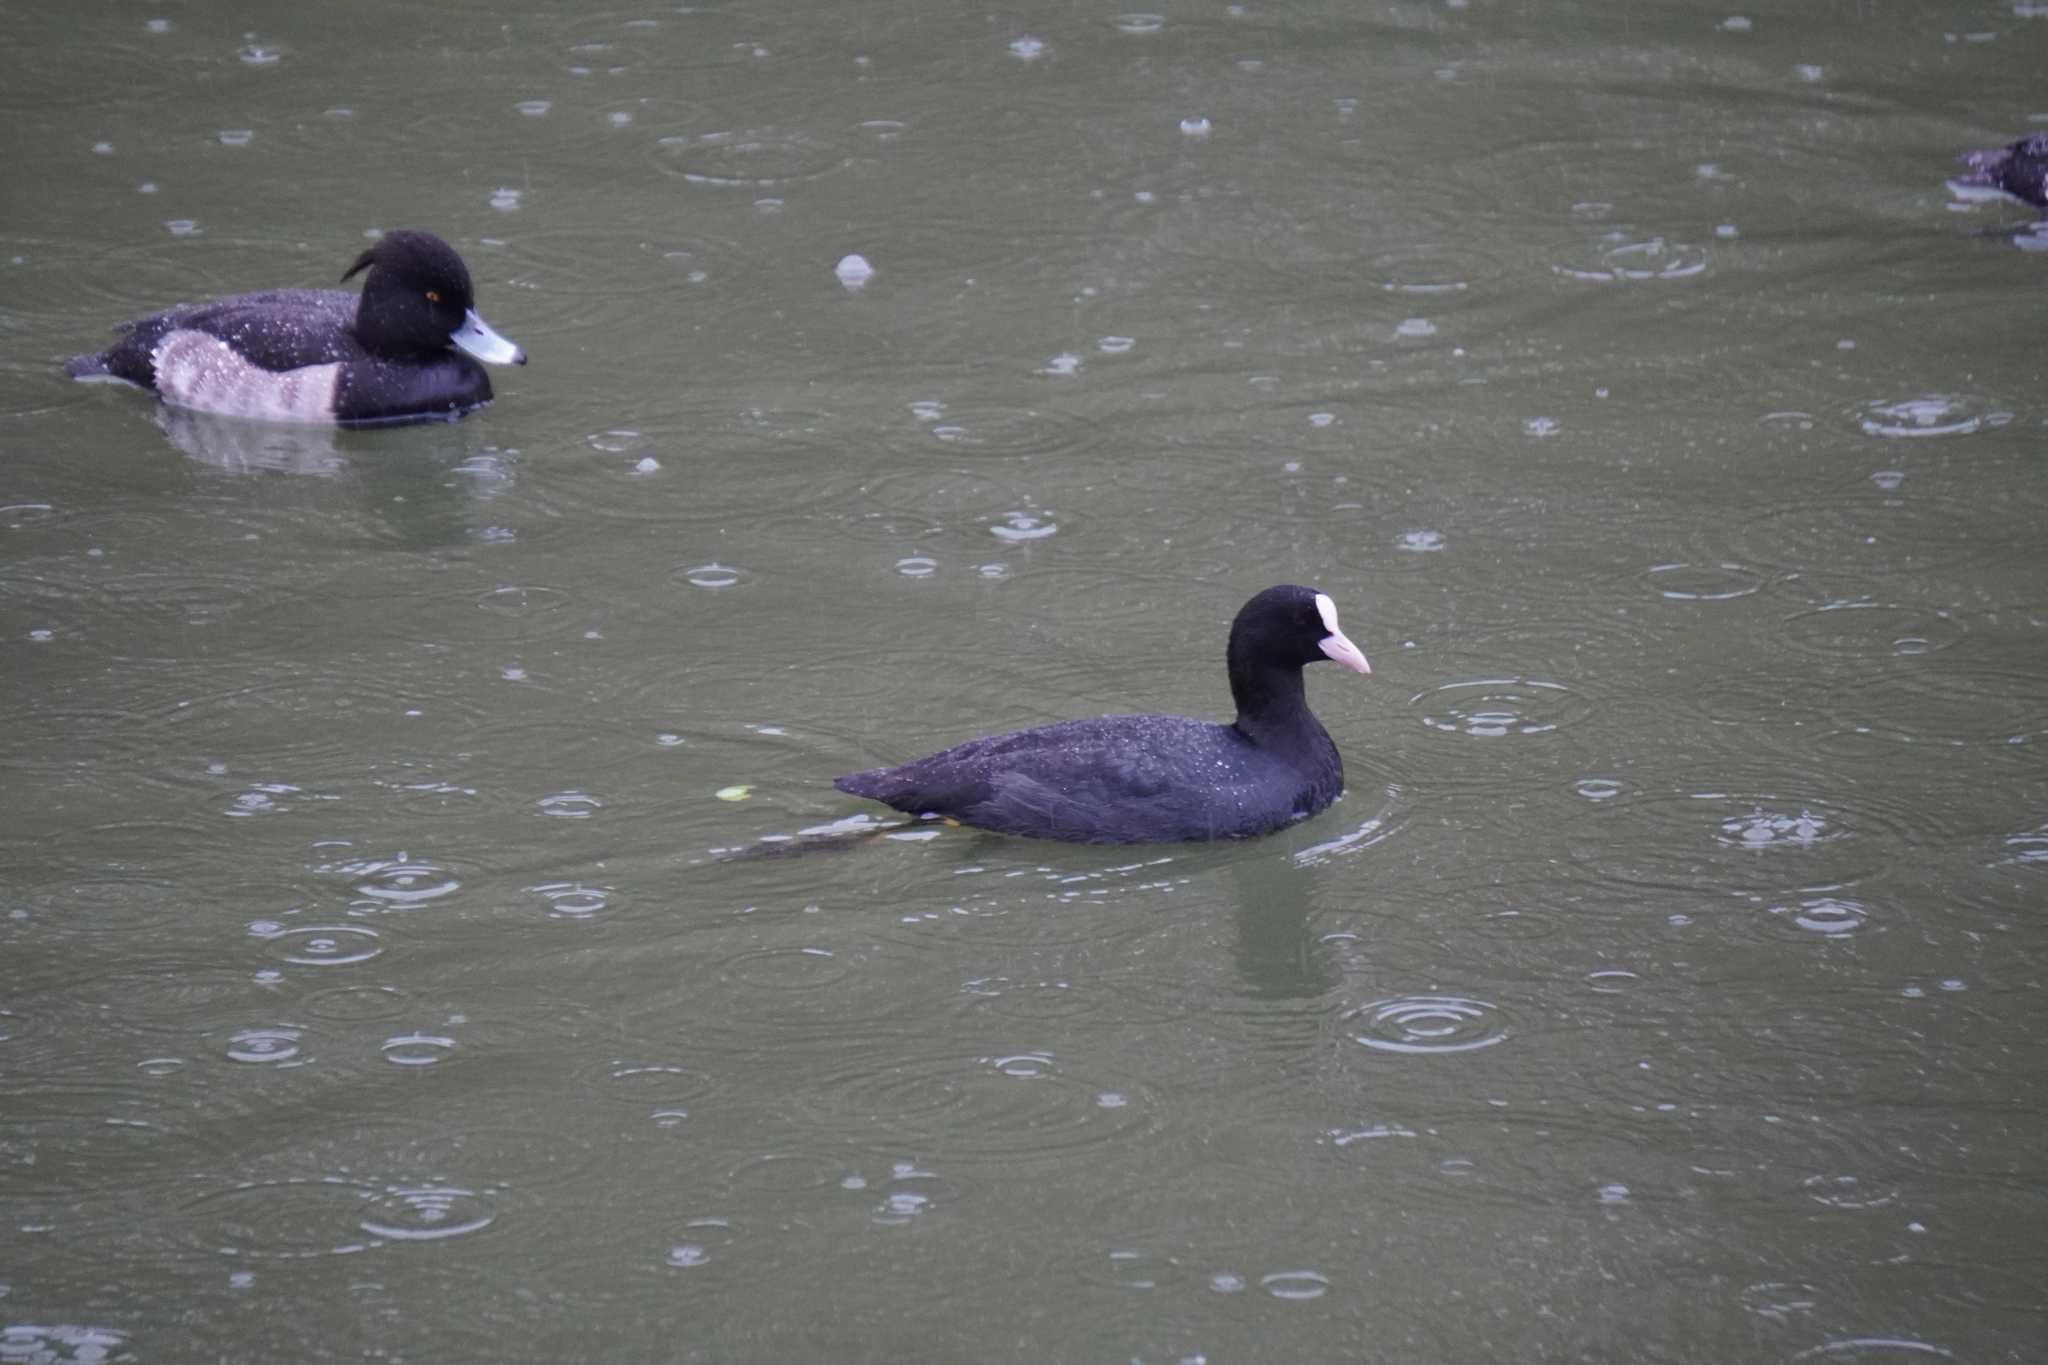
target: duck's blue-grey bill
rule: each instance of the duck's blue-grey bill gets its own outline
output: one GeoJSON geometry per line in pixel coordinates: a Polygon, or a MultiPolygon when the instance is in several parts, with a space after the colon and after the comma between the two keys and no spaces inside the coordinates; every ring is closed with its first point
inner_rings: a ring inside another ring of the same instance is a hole
{"type": "Polygon", "coordinates": [[[486,363],[495,364],[526,364],[526,356],[521,348],[494,330],[473,309],[467,311],[463,325],[450,335],[450,343],[486,363]]]}

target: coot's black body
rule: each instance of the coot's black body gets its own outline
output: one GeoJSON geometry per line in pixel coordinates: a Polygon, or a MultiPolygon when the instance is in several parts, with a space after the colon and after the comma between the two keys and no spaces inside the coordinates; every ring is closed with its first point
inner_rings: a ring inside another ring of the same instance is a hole
{"type": "Polygon", "coordinates": [[[332,290],[275,290],[182,306],[121,325],[122,339],[104,352],[76,357],[65,368],[76,379],[120,379],[156,392],[173,405],[233,416],[283,422],[373,424],[457,417],[491,400],[493,388],[477,360],[524,364],[523,352],[490,329],[475,312],[471,279],[459,255],[439,238],[424,232],[389,232],[357,259],[342,279],[368,269],[361,296],[332,290]]]}
{"type": "Polygon", "coordinates": [[[1368,673],[1366,658],[1339,630],[1332,600],[1310,588],[1280,585],[1251,598],[1233,621],[1227,653],[1228,674],[1238,717],[1228,725],[1162,714],[1095,717],[978,739],[902,766],[850,774],[836,780],[837,788],[918,815],[940,815],[1000,833],[1090,843],[1176,842],[1260,836],[1324,809],[1343,789],[1342,761],[1331,738],[1306,704],[1301,668],[1326,657],[1368,673]]]}
{"type": "Polygon", "coordinates": [[[2048,210],[2048,132],[2037,132],[2008,146],[1965,153],[1960,160],[1975,172],[1965,183],[1993,186],[2037,208],[2048,210]]]}

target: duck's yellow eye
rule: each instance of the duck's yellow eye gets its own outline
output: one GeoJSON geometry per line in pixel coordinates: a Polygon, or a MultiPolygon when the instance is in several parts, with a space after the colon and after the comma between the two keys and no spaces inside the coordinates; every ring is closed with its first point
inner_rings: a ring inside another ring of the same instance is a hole
{"type": "Polygon", "coordinates": [[[441,302],[441,297],[439,293],[435,291],[430,290],[425,292],[425,297],[429,302],[436,303],[441,302]]]}

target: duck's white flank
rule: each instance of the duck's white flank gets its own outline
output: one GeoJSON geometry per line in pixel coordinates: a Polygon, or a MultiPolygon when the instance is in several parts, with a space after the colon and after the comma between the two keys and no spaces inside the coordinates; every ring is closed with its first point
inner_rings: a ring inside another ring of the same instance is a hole
{"type": "Polygon", "coordinates": [[[152,355],[158,391],[165,402],[183,407],[259,420],[288,423],[332,423],[341,365],[340,361],[282,372],[267,370],[248,361],[221,339],[195,330],[173,330],[160,339],[152,355]]]}

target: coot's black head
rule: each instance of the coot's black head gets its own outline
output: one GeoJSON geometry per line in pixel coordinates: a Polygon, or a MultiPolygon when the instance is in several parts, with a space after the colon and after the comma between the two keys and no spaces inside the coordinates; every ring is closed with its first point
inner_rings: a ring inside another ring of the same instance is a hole
{"type": "Polygon", "coordinates": [[[1335,604],[1328,595],[1308,587],[1281,584],[1258,593],[1242,607],[1233,621],[1227,653],[1234,679],[1240,668],[1298,668],[1328,657],[1362,673],[1371,672],[1366,656],[1340,631],[1335,604]]]}
{"type": "Polygon", "coordinates": [[[354,262],[342,279],[367,270],[356,321],[357,338],[373,353],[396,358],[424,357],[455,346],[491,364],[525,364],[525,355],[517,346],[491,329],[475,311],[471,279],[462,258],[444,241],[428,232],[403,230],[386,233],[354,262]]]}

